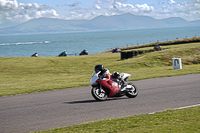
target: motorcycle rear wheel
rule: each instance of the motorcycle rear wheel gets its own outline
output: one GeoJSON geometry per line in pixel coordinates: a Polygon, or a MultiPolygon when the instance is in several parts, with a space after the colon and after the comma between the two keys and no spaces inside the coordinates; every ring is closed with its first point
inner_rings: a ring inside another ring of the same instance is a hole
{"type": "Polygon", "coordinates": [[[133,86],[129,89],[128,87],[127,89],[126,96],[130,98],[135,98],[138,94],[137,88],[134,84],[129,82],[128,85],[129,85],[133,86]]]}
{"type": "Polygon", "coordinates": [[[98,87],[93,87],[91,91],[93,97],[98,101],[105,101],[106,100],[108,96],[106,92],[102,89],[101,89],[98,87]]]}

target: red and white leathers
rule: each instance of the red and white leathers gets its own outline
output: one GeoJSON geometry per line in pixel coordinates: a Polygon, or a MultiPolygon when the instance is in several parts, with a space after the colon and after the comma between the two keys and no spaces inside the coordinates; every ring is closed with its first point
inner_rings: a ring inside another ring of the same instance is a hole
{"type": "Polygon", "coordinates": [[[99,77],[101,78],[96,81],[99,82],[100,85],[110,90],[111,90],[108,96],[109,97],[111,97],[115,95],[119,92],[120,88],[117,83],[110,79],[112,78],[110,73],[109,70],[107,70],[102,74],[101,75],[103,76],[99,77]]]}

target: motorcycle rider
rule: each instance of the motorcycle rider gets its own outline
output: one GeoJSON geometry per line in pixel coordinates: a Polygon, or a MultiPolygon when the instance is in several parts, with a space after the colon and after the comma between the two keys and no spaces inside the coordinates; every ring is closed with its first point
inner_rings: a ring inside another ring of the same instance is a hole
{"type": "Polygon", "coordinates": [[[105,78],[110,79],[110,75],[111,77],[109,70],[103,67],[103,65],[96,65],[94,68],[94,69],[96,73],[100,72],[99,76],[101,77],[99,78],[105,78]]]}
{"type": "Polygon", "coordinates": [[[118,80],[120,76],[118,72],[113,72],[113,74],[111,75],[108,69],[104,68],[103,65],[96,65],[94,68],[94,69],[96,73],[100,72],[99,77],[100,75],[100,79],[99,81],[102,86],[109,89],[108,91],[108,95],[109,93],[112,88],[112,84],[110,80],[110,79],[114,80],[113,79],[117,81],[118,80]]]}
{"type": "MultiPolygon", "coordinates": [[[[106,78],[110,79],[111,74],[110,74],[109,70],[103,67],[103,65],[96,65],[94,69],[97,74],[100,70],[101,71],[99,75],[102,77],[100,78],[106,78]]],[[[112,77],[116,79],[119,79],[120,76],[118,72],[113,72],[112,77]]]]}

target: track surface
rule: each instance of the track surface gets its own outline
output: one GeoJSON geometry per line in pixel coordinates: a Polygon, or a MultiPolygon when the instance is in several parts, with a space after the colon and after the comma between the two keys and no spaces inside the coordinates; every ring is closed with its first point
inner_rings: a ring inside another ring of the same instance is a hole
{"type": "Polygon", "coordinates": [[[98,102],[94,100],[90,92],[92,87],[84,87],[52,91],[37,93],[13,96],[4,97],[0,97],[0,133],[23,133],[33,131],[45,130],[60,127],[70,126],[86,122],[109,118],[116,118],[128,116],[133,115],[142,114],[166,110],[169,109],[198,104],[200,104],[200,74],[193,74],[189,75],[161,78],[151,79],[136,81],[132,81],[137,87],[139,91],[139,94],[136,98],[130,99],[125,96],[120,98],[110,99],[104,102],[98,102]]]}

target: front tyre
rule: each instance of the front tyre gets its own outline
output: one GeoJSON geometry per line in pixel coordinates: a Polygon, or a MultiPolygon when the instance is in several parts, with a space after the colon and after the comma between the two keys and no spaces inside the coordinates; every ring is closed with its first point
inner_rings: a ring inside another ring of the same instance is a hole
{"type": "Polygon", "coordinates": [[[138,92],[136,86],[132,83],[128,82],[130,83],[127,84],[131,86],[131,88],[127,88],[126,92],[127,90],[126,95],[126,96],[130,98],[135,98],[138,94],[138,92]]]}
{"type": "Polygon", "coordinates": [[[91,91],[93,97],[98,101],[102,101],[106,100],[108,96],[106,92],[102,89],[99,87],[93,87],[91,91]]]}

